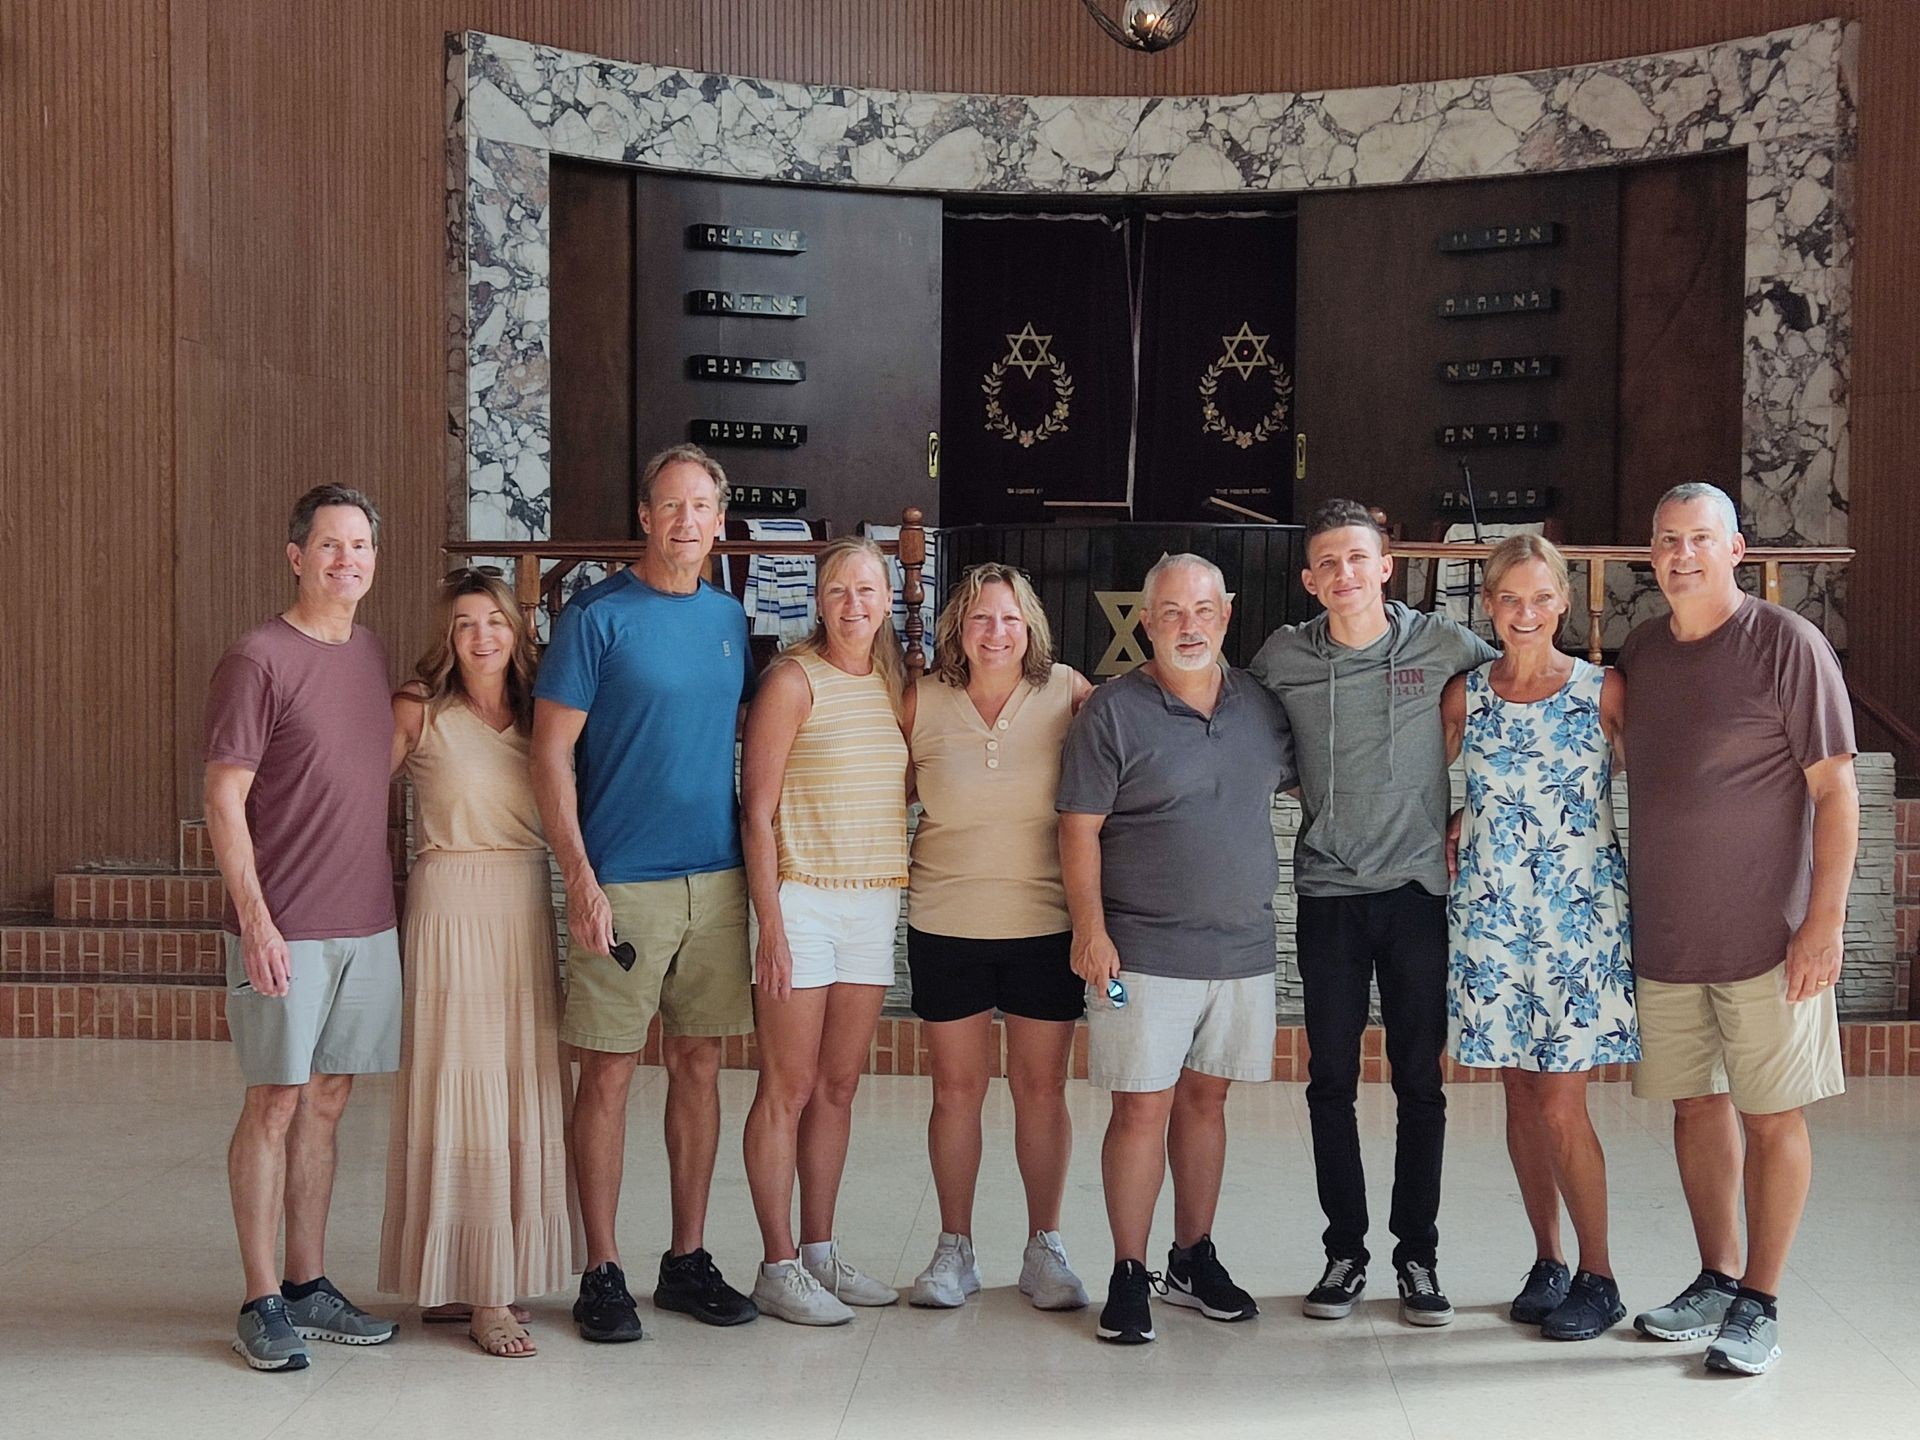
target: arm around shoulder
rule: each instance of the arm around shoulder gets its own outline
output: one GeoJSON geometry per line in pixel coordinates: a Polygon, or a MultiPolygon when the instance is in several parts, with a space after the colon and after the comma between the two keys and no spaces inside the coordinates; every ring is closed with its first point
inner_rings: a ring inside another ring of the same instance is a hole
{"type": "Polygon", "coordinates": [[[1071,686],[1070,713],[1077,716],[1095,690],[1093,684],[1076,670],[1066,667],[1071,686]]]}
{"type": "Polygon", "coordinates": [[[1618,668],[1608,668],[1604,673],[1600,702],[1601,721],[1603,732],[1612,749],[1616,768],[1626,768],[1626,744],[1625,721],[1626,679],[1618,668]]]}
{"type": "Polygon", "coordinates": [[[1466,711],[1466,679],[1464,674],[1456,674],[1447,681],[1441,696],[1441,712],[1447,759],[1449,763],[1458,758],[1462,749],[1466,711]]]}
{"type": "Polygon", "coordinates": [[[419,742],[423,732],[428,698],[416,682],[411,682],[393,695],[391,703],[394,722],[394,734],[390,757],[390,776],[397,776],[419,742]]]}

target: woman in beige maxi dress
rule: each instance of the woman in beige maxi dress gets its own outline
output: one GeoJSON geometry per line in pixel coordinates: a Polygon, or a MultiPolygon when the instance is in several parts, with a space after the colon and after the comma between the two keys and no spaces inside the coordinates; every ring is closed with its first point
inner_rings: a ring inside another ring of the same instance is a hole
{"type": "Polygon", "coordinates": [[[404,765],[414,785],[417,857],[409,879],[403,938],[405,1001],[402,1054],[392,1114],[379,1286],[430,1309],[428,1319],[470,1318],[469,1335],[489,1354],[512,1358],[535,1353],[513,1301],[565,1288],[582,1267],[583,1241],[568,1161],[570,1082],[557,1045],[558,980],[547,854],[530,778],[528,755],[534,651],[511,593],[494,575],[463,569],[449,577],[442,596],[446,630],[418,667],[418,678],[396,697],[395,770],[404,765]]]}

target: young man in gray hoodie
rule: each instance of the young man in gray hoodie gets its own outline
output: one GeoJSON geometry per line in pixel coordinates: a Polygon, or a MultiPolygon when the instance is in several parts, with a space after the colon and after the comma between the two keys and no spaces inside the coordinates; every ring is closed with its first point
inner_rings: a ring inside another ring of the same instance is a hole
{"type": "Polygon", "coordinates": [[[1303,1305],[1308,1317],[1334,1319],[1349,1315],[1366,1282],[1368,1210],[1354,1107],[1372,982],[1377,978],[1399,1119],[1390,1228],[1397,1240],[1393,1257],[1404,1319],[1416,1325],[1446,1325],[1454,1313],[1438,1283],[1435,1250],[1446,1111],[1439,1062],[1446,1039],[1447,941],[1445,831],[1451,805],[1439,699],[1448,679],[1494,658],[1496,651],[1452,620],[1384,601],[1384,586],[1393,569],[1383,533],[1366,508],[1350,500],[1328,500],[1308,518],[1303,586],[1326,608],[1323,616],[1273,633],[1249,669],[1281,701],[1293,731],[1304,816],[1294,855],[1299,957],[1310,1056],[1307,1094],[1328,1265],[1303,1305]]]}

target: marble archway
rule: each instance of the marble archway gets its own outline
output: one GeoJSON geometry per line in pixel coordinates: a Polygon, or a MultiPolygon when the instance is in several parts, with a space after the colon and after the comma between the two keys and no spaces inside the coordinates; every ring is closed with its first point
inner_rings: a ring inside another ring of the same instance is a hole
{"type": "MultiPolygon", "coordinates": [[[[554,155],[737,178],[941,192],[1188,193],[1287,191],[1549,172],[1744,149],[1748,176],[1742,500],[1761,544],[1845,544],[1847,536],[1847,435],[1857,23],[1830,20],[1689,50],[1518,74],[1340,91],[1169,98],[1023,97],[905,92],[773,82],[597,58],[473,31],[448,38],[449,528],[466,538],[543,539],[549,516],[548,165],[554,155]]],[[[1796,575],[1787,599],[1845,643],[1841,588],[1818,570],[1796,575]]]]}

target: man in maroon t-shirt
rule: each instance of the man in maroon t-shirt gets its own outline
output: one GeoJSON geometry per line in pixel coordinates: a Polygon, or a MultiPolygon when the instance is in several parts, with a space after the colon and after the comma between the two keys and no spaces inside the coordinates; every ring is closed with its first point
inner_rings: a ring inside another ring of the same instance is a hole
{"type": "Polygon", "coordinates": [[[1812,1159],[1804,1106],[1843,1090],[1834,990],[1842,969],[1844,920],[1859,828],[1851,710],[1837,659],[1821,632],[1796,613],[1743,594],[1734,575],[1745,548],[1730,499],[1713,485],[1687,484],[1669,491],[1655,511],[1651,562],[1673,614],[1638,626],[1621,652],[1617,667],[1626,680],[1626,749],[1631,776],[1629,878],[1642,1057],[1633,1083],[1637,1096],[1674,1101],[1676,1153],[1701,1255],[1702,1273],[1672,1302],[1635,1319],[1641,1333],[1663,1340],[1709,1338],[1708,1368],[1760,1374],[1779,1358],[1776,1293],[1809,1190],[1812,1159]],[[1743,1267],[1738,1220],[1743,1180],[1749,1229],[1743,1267]]]}
{"type": "Polygon", "coordinates": [[[209,831],[226,889],[227,1019],[248,1089],[229,1152],[230,1189],[247,1284],[234,1347],[255,1370],[299,1370],[309,1363],[304,1340],[373,1345],[392,1338],[396,1327],[355,1307],[324,1277],[323,1246],[336,1155],[335,1130],[356,1074],[398,1069],[402,994],[386,826],[393,726],[383,646],[353,618],[375,575],[379,521],[371,502],[356,490],[326,484],[303,495],[291,515],[287,555],[299,587],[293,607],[241,637],[215,668],[206,714],[204,806],[209,831]],[[284,1282],[275,1268],[275,1242],[284,1212],[287,1239],[284,1282]]]}

